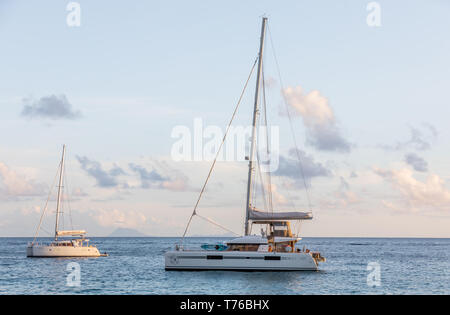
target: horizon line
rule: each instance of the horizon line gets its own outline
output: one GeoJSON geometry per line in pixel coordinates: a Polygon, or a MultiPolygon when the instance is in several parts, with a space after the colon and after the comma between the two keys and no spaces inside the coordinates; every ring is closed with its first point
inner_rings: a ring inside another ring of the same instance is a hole
{"type": "MultiPolygon", "coordinates": [[[[301,239],[314,238],[325,238],[348,239],[354,238],[365,239],[450,239],[450,237],[442,237],[426,236],[428,237],[420,236],[308,236],[304,237],[301,237],[301,239]]],[[[89,238],[179,238],[183,238],[180,236],[90,236],[89,238]]],[[[236,238],[236,236],[225,236],[203,235],[197,236],[187,236],[184,238],[236,238]]],[[[0,236],[0,238],[34,238],[34,236],[0,236]]],[[[44,237],[37,237],[37,239],[44,238],[55,238],[52,236],[48,236],[44,237]]]]}

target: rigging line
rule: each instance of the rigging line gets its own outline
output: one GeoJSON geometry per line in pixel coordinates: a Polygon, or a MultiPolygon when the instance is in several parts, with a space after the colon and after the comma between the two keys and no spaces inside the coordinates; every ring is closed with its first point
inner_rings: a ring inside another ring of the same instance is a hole
{"type": "MultiPolygon", "coordinates": [[[[268,130],[267,109],[266,93],[265,84],[265,75],[264,68],[263,69],[262,73],[263,83],[263,101],[264,117],[266,129],[266,135],[267,155],[270,159],[270,155],[269,138],[268,130]]],[[[269,189],[269,202],[271,209],[272,214],[273,212],[273,200],[272,181],[271,174],[270,170],[267,174],[269,189]]],[[[289,191],[290,190],[287,190],[288,198],[289,201],[294,210],[296,210],[296,206],[293,201],[293,199],[289,191]]],[[[264,63],[263,66],[264,67],[264,63]]]]}
{"type": "MultiPolygon", "coordinates": [[[[267,204],[266,197],[265,189],[264,185],[264,181],[262,175],[259,159],[259,155],[258,151],[256,152],[257,158],[257,164],[258,174],[261,180],[261,183],[260,183],[263,199],[265,209],[269,209],[267,204]]],[[[256,192],[257,190],[255,188],[255,198],[256,196],[256,192]]]]}
{"type": "MultiPolygon", "coordinates": [[[[263,175],[262,175],[260,159],[259,154],[259,150],[256,150],[256,154],[257,158],[256,160],[257,164],[257,168],[258,172],[257,175],[259,175],[260,181],[260,186],[262,194],[264,206],[264,209],[269,210],[271,209],[270,207],[269,209],[270,203],[270,198],[266,197],[266,189],[263,175]],[[268,203],[267,199],[269,199],[269,205],[268,207],[268,203]]],[[[257,191],[258,193],[257,186],[257,181],[256,179],[253,183],[253,189],[254,193],[252,196],[252,202],[256,207],[256,203],[257,202],[253,201],[257,199],[257,191]]],[[[258,142],[257,142],[259,145],[259,140],[258,142]]],[[[272,212],[273,212],[273,208],[272,208],[272,212]]]]}
{"type": "Polygon", "coordinates": [[[242,91],[235,108],[229,123],[228,124],[224,136],[220,145],[218,149],[214,160],[211,166],[207,177],[201,190],[189,220],[182,237],[182,241],[184,239],[193,217],[196,215],[197,208],[205,189],[213,170],[220,152],[230,128],[238,109],[244,94],[253,72],[257,62],[259,58],[256,58],[242,91]]]}
{"type": "Polygon", "coordinates": [[[297,209],[297,208],[293,200],[294,200],[291,193],[290,192],[290,188],[289,190],[287,182],[280,177],[279,176],[278,181],[281,181],[281,185],[282,187],[286,187],[285,192],[286,190],[287,198],[288,203],[289,201],[289,205],[290,207],[291,205],[295,212],[297,209]]]}
{"type": "MultiPolygon", "coordinates": [[[[53,187],[55,187],[58,171],[57,171],[54,179],[49,192],[48,197],[41,215],[40,219],[39,224],[36,230],[32,244],[34,244],[34,243],[36,239],[42,223],[45,212],[47,209],[50,198],[53,191],[53,187]]],[[[58,168],[59,170],[59,167],[58,168]]]]}
{"type": "Polygon", "coordinates": [[[215,225],[221,228],[238,236],[241,235],[223,226],[211,219],[207,217],[205,217],[201,215],[197,214],[198,217],[203,219],[209,222],[210,223],[215,225]]]}
{"type": "Polygon", "coordinates": [[[272,188],[270,167],[271,165],[269,143],[268,127],[267,116],[267,108],[266,99],[265,84],[264,69],[263,67],[262,75],[263,87],[263,103],[265,128],[266,136],[266,148],[267,158],[269,158],[269,171],[265,172],[267,173],[268,183],[268,188],[269,194],[268,194],[270,210],[273,213],[272,189],[272,188]]]}
{"type": "MultiPolygon", "coordinates": [[[[65,175],[63,181],[64,179],[64,187],[66,187],[66,196],[69,213],[69,218],[72,231],[73,230],[74,230],[73,226],[72,215],[72,210],[70,201],[69,190],[70,192],[67,176],[65,175]]],[[[66,168],[67,162],[66,162],[64,166],[64,174],[68,174],[67,173],[66,168]]]]}
{"type": "MultiPolygon", "coordinates": [[[[260,141],[258,134],[259,134],[259,129],[260,125],[261,115],[258,115],[258,117],[256,123],[257,128],[257,132],[255,136],[255,145],[256,151],[255,149],[256,155],[256,167],[259,171],[259,164],[258,149],[260,141]]],[[[257,207],[256,202],[258,196],[257,181],[257,176],[252,182],[252,189],[251,200],[250,204],[255,208],[257,207]]],[[[264,197],[264,193],[263,180],[261,176],[261,189],[264,197]]],[[[252,168],[252,174],[254,174],[254,168],[252,168]]],[[[249,150],[251,151],[251,147],[249,150]]],[[[256,176],[258,175],[257,173],[256,176]]]]}
{"type": "Polygon", "coordinates": [[[64,198],[65,197],[61,196],[61,202],[62,200],[61,205],[62,203],[61,208],[63,210],[60,210],[60,214],[62,217],[62,229],[64,232],[65,228],[65,222],[64,224],[65,219],[63,218],[65,218],[64,214],[65,210],[64,205],[64,198]]]}
{"type": "MultiPolygon", "coordinates": [[[[257,160],[257,164],[258,174],[261,181],[260,186],[262,194],[264,206],[264,209],[273,213],[272,190],[272,186],[271,181],[270,172],[266,172],[268,180],[267,189],[268,193],[266,195],[266,187],[264,179],[261,168],[261,161],[259,153],[259,149],[256,149],[257,160]]],[[[265,136],[265,141],[267,157],[269,157],[270,150],[269,149],[268,122],[267,124],[267,107],[265,89],[264,66],[264,62],[263,60],[262,71],[262,79],[263,101],[263,105],[264,117],[259,116],[258,127],[258,132],[261,130],[262,120],[264,118],[265,136]]],[[[255,192],[252,196],[252,203],[257,197],[256,181],[254,181],[253,190],[255,192]]],[[[257,136],[257,147],[259,148],[261,139],[257,136]]]]}
{"type": "MultiPolygon", "coordinates": [[[[257,176],[259,176],[260,182],[260,187],[264,206],[264,210],[269,211],[268,202],[266,195],[266,188],[264,178],[262,174],[261,165],[261,161],[259,153],[260,142],[261,140],[259,136],[256,139],[257,147],[256,152],[256,156],[257,176]]],[[[252,203],[256,198],[257,200],[257,194],[258,190],[256,189],[257,183],[257,179],[259,178],[256,178],[255,182],[254,180],[253,191],[255,192],[252,197],[253,198],[252,203]]],[[[259,114],[258,121],[258,134],[260,134],[261,122],[262,118],[259,114]]],[[[256,202],[254,202],[254,203],[256,207],[256,202]]]]}
{"type": "MultiPolygon", "coordinates": [[[[286,192],[288,196],[289,201],[294,210],[294,211],[298,209],[297,208],[293,200],[295,200],[292,197],[291,192],[290,194],[289,189],[286,189],[286,192]]],[[[285,181],[284,180],[283,183],[286,187],[287,185],[285,181]]]]}
{"type": "Polygon", "coordinates": [[[296,222],[295,221],[295,226],[294,228],[296,235],[297,238],[299,236],[302,225],[302,221],[301,220],[296,222]]]}
{"type": "Polygon", "coordinates": [[[292,119],[289,108],[284,91],[284,87],[282,79],[279,65],[274,46],[269,24],[268,25],[268,31],[270,39],[272,50],[274,57],[276,65],[282,91],[283,101],[285,105],[290,125],[291,132],[293,139],[299,164],[302,177],[305,188],[305,191],[310,212],[312,211],[312,208],[309,193],[308,188],[304,174],[303,166],[301,160],[301,156],[298,148],[294,130],[293,128],[292,119]]]}
{"type": "MultiPolygon", "coordinates": [[[[61,191],[61,195],[60,212],[60,225],[62,220],[62,229],[64,232],[65,228],[65,205],[64,200],[65,202],[64,193],[64,176],[63,179],[61,191]]],[[[65,172],[65,169],[64,170],[65,172]]]]}
{"type": "MultiPolygon", "coordinates": [[[[251,196],[251,203],[255,208],[257,207],[256,202],[258,195],[257,176],[253,182],[252,180],[252,189],[253,193],[251,196]]],[[[259,171],[259,163],[258,150],[257,148],[256,151],[256,167],[259,171]]],[[[259,146],[259,142],[260,140],[258,136],[257,135],[255,138],[255,144],[256,148],[260,147],[259,146]]],[[[261,189],[264,197],[264,193],[263,180],[261,176],[261,189]]],[[[259,114],[257,123],[258,129],[260,125],[261,116],[259,114]]],[[[256,174],[256,177],[259,173],[260,175],[260,172],[256,174]]]]}
{"type": "Polygon", "coordinates": [[[41,228],[42,230],[51,236],[53,234],[55,234],[48,231],[42,227],[41,228]]]}

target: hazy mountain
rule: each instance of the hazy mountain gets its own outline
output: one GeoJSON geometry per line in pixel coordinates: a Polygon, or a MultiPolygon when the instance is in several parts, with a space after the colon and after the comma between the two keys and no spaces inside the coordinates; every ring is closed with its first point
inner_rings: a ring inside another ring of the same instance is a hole
{"type": "Polygon", "coordinates": [[[129,228],[118,228],[112,232],[109,236],[110,237],[146,237],[147,235],[136,230],[129,228]]]}
{"type": "Polygon", "coordinates": [[[228,237],[237,237],[237,236],[231,233],[225,233],[221,234],[196,234],[190,235],[187,237],[228,237]]]}

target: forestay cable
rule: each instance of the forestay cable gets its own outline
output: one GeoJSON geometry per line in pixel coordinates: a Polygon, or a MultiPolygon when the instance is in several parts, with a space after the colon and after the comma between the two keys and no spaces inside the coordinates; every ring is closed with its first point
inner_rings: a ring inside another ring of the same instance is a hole
{"type": "Polygon", "coordinates": [[[229,232],[238,236],[239,236],[239,234],[227,228],[211,219],[207,217],[202,217],[204,216],[200,215],[197,213],[196,215],[200,218],[205,219],[203,220],[210,222],[208,223],[212,223],[212,224],[217,226],[229,232]]]}
{"type": "MultiPolygon", "coordinates": [[[[51,195],[52,194],[54,185],[55,185],[58,173],[59,172],[57,172],[48,195],[48,197],[41,215],[40,219],[39,224],[36,230],[32,244],[35,242],[39,231],[41,228],[41,226],[45,212],[46,212],[51,195]]],[[[47,230],[46,232],[48,233],[47,230]]]]}
{"type": "MultiPolygon", "coordinates": [[[[224,136],[220,145],[218,149],[215,157],[208,173],[208,175],[203,185],[198,198],[194,207],[194,209],[190,217],[182,237],[182,242],[185,237],[193,217],[196,215],[198,215],[196,211],[199,203],[204,192],[215,165],[220,152],[230,128],[233,121],[235,117],[240,104],[246,89],[258,60],[257,57],[252,67],[249,75],[246,81],[242,91],[235,108],[229,123],[226,129],[224,136]]],[[[212,221],[207,220],[210,222],[212,221]]]]}

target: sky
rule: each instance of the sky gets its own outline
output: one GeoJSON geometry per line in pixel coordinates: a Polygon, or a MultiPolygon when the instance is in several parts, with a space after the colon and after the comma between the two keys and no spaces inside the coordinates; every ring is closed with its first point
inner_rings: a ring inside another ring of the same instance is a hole
{"type": "MultiPolygon", "coordinates": [[[[272,173],[272,192],[275,211],[313,211],[314,220],[301,223],[301,235],[307,237],[450,237],[450,129],[449,125],[450,47],[450,2],[443,0],[421,1],[197,1],[77,1],[79,20],[73,19],[75,11],[70,1],[0,1],[0,236],[33,236],[48,198],[41,236],[51,235],[54,228],[56,198],[54,182],[63,144],[67,144],[66,181],[64,187],[63,226],[87,230],[92,236],[106,236],[118,228],[129,228],[151,236],[178,236],[183,233],[211,164],[211,159],[179,161],[173,157],[174,131],[180,126],[195,135],[195,121],[201,120],[203,127],[212,126],[224,132],[258,51],[262,15],[269,17],[269,27],[264,62],[268,123],[279,128],[279,168],[272,173]],[[291,114],[299,155],[292,139],[287,111],[291,114]],[[299,170],[298,154],[301,158],[305,182],[299,170]]],[[[198,209],[199,213],[238,233],[243,233],[248,165],[246,161],[218,161],[198,209]]],[[[253,74],[232,125],[247,126],[251,124],[255,83],[253,74]]],[[[221,235],[228,232],[195,217],[187,235],[221,235]]],[[[208,142],[208,134],[201,141],[208,142]]]]}

